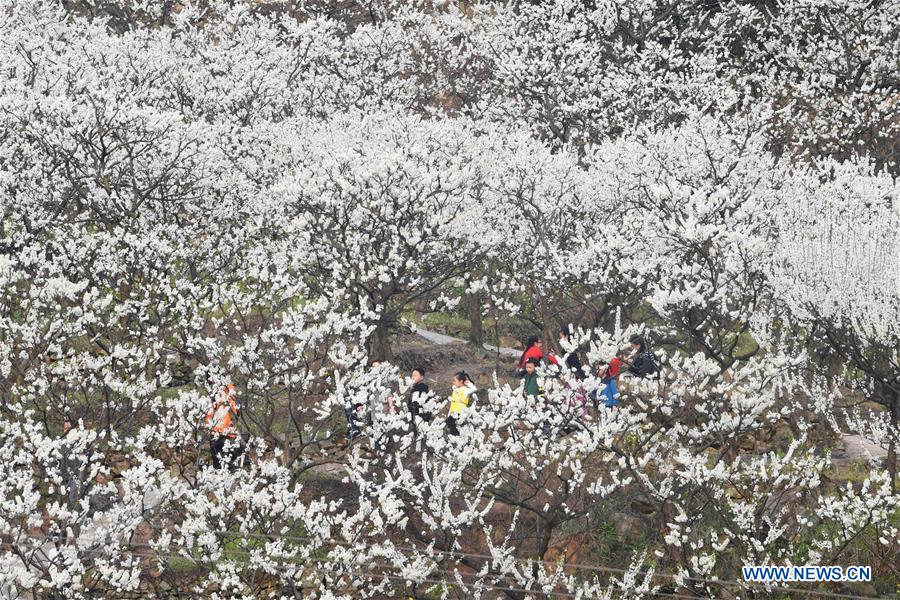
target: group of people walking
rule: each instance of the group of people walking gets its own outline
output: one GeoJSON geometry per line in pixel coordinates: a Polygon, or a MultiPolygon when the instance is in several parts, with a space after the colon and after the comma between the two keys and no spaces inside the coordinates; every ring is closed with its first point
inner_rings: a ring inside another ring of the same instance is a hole
{"type": "MultiPolygon", "coordinates": [[[[347,440],[352,441],[368,431],[374,431],[372,443],[377,450],[386,448],[388,431],[383,427],[385,414],[395,414],[400,407],[399,377],[395,367],[375,360],[371,365],[372,376],[370,384],[361,397],[349,400],[345,406],[345,414],[347,421],[347,440]]],[[[416,367],[411,371],[410,380],[412,384],[406,400],[406,406],[414,429],[422,422],[431,422],[434,417],[433,408],[435,396],[425,380],[426,372],[425,367],[416,367]]],[[[464,371],[457,371],[452,378],[452,392],[450,396],[446,424],[448,435],[459,435],[459,418],[463,411],[477,401],[476,387],[469,374],[464,371]]]]}
{"type": "MultiPolygon", "coordinates": [[[[542,341],[539,337],[529,338],[517,364],[517,374],[521,379],[520,392],[525,397],[540,401],[545,397],[548,382],[565,387],[568,404],[562,408],[569,421],[562,429],[567,432],[573,429],[572,423],[589,418],[587,408],[589,398],[593,403],[594,409],[615,409],[619,404],[618,379],[623,376],[638,378],[653,377],[658,371],[657,361],[642,336],[635,335],[630,338],[630,348],[609,360],[592,365],[593,378],[588,377],[589,373],[584,367],[577,351],[573,350],[561,358],[550,352],[545,353],[542,341]],[[568,371],[572,377],[562,377],[563,371],[568,371]]],[[[372,442],[375,449],[384,449],[388,433],[382,425],[386,413],[394,414],[401,408],[398,373],[393,366],[377,361],[371,364],[373,375],[370,388],[359,399],[347,403],[345,410],[347,421],[347,440],[352,441],[367,431],[375,432],[372,442]]],[[[473,406],[477,400],[477,387],[467,372],[459,371],[454,374],[445,423],[448,436],[459,436],[462,416],[466,409],[473,406]]],[[[405,401],[414,430],[419,422],[431,422],[434,417],[434,395],[425,380],[426,372],[423,366],[412,370],[410,377],[412,385],[405,401]]],[[[560,330],[560,346],[570,346],[570,331],[565,327],[560,330]]]]}
{"type": "MultiPolygon", "coordinates": [[[[542,340],[536,336],[528,339],[526,347],[519,360],[519,373],[523,380],[523,394],[533,396],[543,396],[544,391],[540,383],[541,379],[537,368],[545,361],[557,367],[557,375],[564,369],[569,371],[576,382],[574,388],[569,384],[575,398],[590,396],[597,410],[601,401],[606,408],[615,408],[619,403],[618,379],[623,375],[642,379],[652,377],[658,373],[657,359],[641,335],[633,335],[630,339],[630,351],[621,351],[609,361],[600,361],[593,365],[592,372],[602,385],[586,392],[584,384],[587,374],[576,350],[569,352],[561,365],[560,359],[551,353],[544,354],[542,340]]],[[[560,331],[560,346],[570,345],[570,329],[565,325],[560,331]]]]}
{"type": "MultiPolygon", "coordinates": [[[[536,336],[529,339],[517,363],[517,374],[521,379],[520,392],[524,397],[542,401],[550,384],[563,387],[569,400],[561,410],[574,421],[587,419],[588,398],[592,401],[595,410],[616,408],[619,404],[619,377],[649,378],[658,373],[657,361],[642,336],[630,337],[630,351],[621,352],[610,360],[599,362],[592,366],[590,377],[575,349],[560,357],[545,351],[542,340],[536,336]],[[567,370],[571,377],[560,376],[567,370]]],[[[397,413],[402,407],[398,372],[395,366],[376,361],[371,364],[371,377],[367,386],[344,406],[347,425],[346,440],[350,442],[368,433],[373,449],[382,451],[387,448],[391,431],[385,415],[397,413]]],[[[246,450],[237,432],[237,420],[240,412],[235,385],[227,383],[216,390],[205,419],[213,465],[217,468],[237,469],[243,459],[246,450]]],[[[452,388],[445,420],[445,429],[448,436],[460,436],[465,413],[478,402],[477,389],[470,375],[464,371],[457,371],[452,378],[452,388]]],[[[410,373],[411,386],[404,402],[414,430],[422,424],[435,419],[436,397],[426,381],[426,368],[417,366],[410,373]]],[[[67,414],[63,426],[65,440],[61,448],[62,459],[61,468],[67,504],[74,507],[79,497],[79,467],[69,446],[70,433],[74,428],[76,420],[67,414]]],[[[564,327],[560,332],[560,346],[569,348],[569,329],[564,327]]],[[[565,425],[561,431],[571,431],[571,425],[565,425]]]]}
{"type": "MultiPolygon", "coordinates": [[[[570,422],[561,430],[572,431],[572,422],[589,419],[587,408],[589,398],[595,410],[616,408],[619,404],[619,378],[623,376],[639,378],[653,377],[658,371],[657,361],[642,336],[635,335],[630,338],[630,351],[619,352],[612,360],[595,363],[589,372],[583,365],[575,348],[561,357],[545,351],[540,337],[530,337],[517,363],[517,374],[521,379],[520,392],[524,397],[542,401],[549,385],[558,385],[565,389],[568,400],[562,411],[570,417],[570,422]],[[566,370],[571,377],[561,377],[566,370]]],[[[392,365],[375,360],[370,366],[371,377],[366,386],[346,401],[344,409],[347,426],[346,438],[349,443],[367,433],[374,450],[385,450],[388,446],[390,430],[386,416],[402,409],[399,371],[392,365]]],[[[206,418],[210,434],[210,446],[214,467],[234,469],[244,450],[236,431],[236,421],[240,411],[233,384],[227,384],[218,389],[206,418]]],[[[417,367],[411,370],[409,391],[405,398],[405,406],[414,430],[423,423],[431,422],[435,416],[435,396],[428,384],[425,367],[417,367]]],[[[446,431],[449,436],[460,436],[463,413],[477,402],[477,389],[470,375],[463,370],[453,374],[451,391],[445,422],[446,431]]],[[[569,327],[560,329],[560,347],[571,347],[569,327]]]]}

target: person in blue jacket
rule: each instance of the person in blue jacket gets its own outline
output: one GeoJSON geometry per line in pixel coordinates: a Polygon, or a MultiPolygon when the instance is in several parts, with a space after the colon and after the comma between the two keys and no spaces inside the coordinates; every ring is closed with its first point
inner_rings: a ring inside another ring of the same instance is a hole
{"type": "Polygon", "coordinates": [[[606,408],[615,408],[619,403],[619,394],[617,384],[617,378],[622,368],[622,362],[618,357],[614,357],[609,363],[603,362],[598,363],[596,372],[597,376],[601,378],[601,383],[605,386],[599,392],[599,398],[597,390],[592,394],[595,404],[595,408],[598,408],[601,400],[606,408]]]}

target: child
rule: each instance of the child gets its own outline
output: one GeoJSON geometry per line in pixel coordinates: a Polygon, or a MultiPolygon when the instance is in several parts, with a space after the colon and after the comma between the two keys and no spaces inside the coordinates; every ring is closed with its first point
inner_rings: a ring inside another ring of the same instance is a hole
{"type": "Polygon", "coordinates": [[[431,413],[425,410],[424,406],[431,394],[430,389],[424,379],[425,375],[425,371],[424,367],[417,367],[412,370],[411,377],[413,383],[408,405],[410,413],[413,418],[417,416],[426,422],[430,422],[432,417],[431,413]]]}
{"type": "Polygon", "coordinates": [[[542,397],[544,394],[544,389],[540,384],[539,377],[537,372],[538,360],[534,358],[529,358],[524,365],[523,388],[523,396],[542,397]]]}
{"type": "Polygon", "coordinates": [[[459,436],[458,420],[460,415],[464,408],[468,407],[476,398],[475,394],[476,388],[468,374],[464,370],[456,373],[453,379],[453,385],[454,389],[450,399],[449,413],[446,421],[447,425],[448,433],[453,436],[459,436]]]}

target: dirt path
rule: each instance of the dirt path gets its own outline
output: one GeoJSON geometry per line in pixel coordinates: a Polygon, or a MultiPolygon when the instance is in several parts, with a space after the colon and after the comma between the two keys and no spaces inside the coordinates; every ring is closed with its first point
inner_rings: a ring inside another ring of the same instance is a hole
{"type": "MultiPolygon", "coordinates": [[[[415,328],[415,333],[428,341],[438,345],[443,345],[455,343],[468,343],[460,338],[456,338],[439,333],[419,328],[415,328]]],[[[518,357],[522,351],[513,348],[505,347],[499,347],[488,344],[481,346],[487,351],[493,353],[499,353],[506,356],[518,357]]]]}

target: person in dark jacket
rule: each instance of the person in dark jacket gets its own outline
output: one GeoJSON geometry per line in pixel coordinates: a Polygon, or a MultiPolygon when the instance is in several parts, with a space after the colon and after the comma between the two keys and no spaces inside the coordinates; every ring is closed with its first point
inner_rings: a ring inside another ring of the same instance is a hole
{"type": "Polygon", "coordinates": [[[658,368],[655,355],[649,350],[643,337],[638,335],[633,335],[629,340],[632,346],[634,357],[628,372],[639,378],[644,378],[649,377],[658,373],[658,368]]]}
{"type": "MultiPolygon", "coordinates": [[[[573,374],[576,379],[580,381],[584,379],[584,372],[582,363],[576,349],[575,349],[567,355],[565,359],[566,368],[573,374]]],[[[565,325],[560,328],[560,346],[565,350],[564,344],[569,342],[570,334],[570,326],[565,325]]]]}
{"type": "Polygon", "coordinates": [[[427,422],[431,422],[432,414],[423,407],[431,395],[429,385],[424,381],[425,373],[425,367],[417,367],[412,370],[411,377],[413,383],[408,404],[410,413],[413,418],[418,417],[427,422]]]}
{"type": "Polygon", "coordinates": [[[563,378],[564,386],[568,393],[568,406],[564,410],[566,421],[562,428],[562,433],[570,433],[578,429],[583,419],[587,418],[587,396],[584,386],[585,372],[579,356],[577,344],[572,343],[572,336],[573,330],[571,325],[563,325],[559,332],[559,346],[565,354],[563,371],[567,371],[571,378],[563,378]]]}

